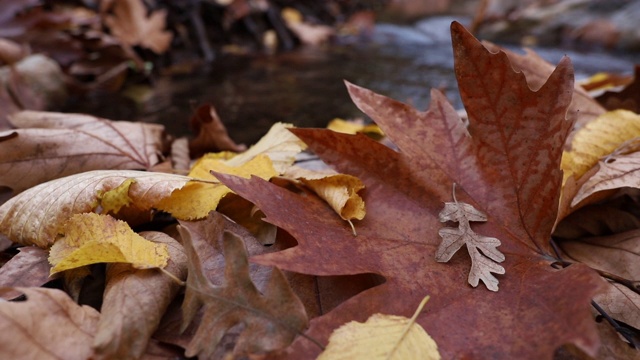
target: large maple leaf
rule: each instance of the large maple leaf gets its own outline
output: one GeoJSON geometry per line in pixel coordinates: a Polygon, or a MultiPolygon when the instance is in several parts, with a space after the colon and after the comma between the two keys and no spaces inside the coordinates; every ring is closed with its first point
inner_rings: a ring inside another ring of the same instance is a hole
{"type": "MultiPolygon", "coordinates": [[[[469,117],[468,128],[441,93],[433,90],[430,108],[425,112],[348,83],[349,93],[360,109],[373,118],[400,150],[395,151],[363,136],[344,135],[325,130],[294,130],[320,157],[339,171],[358,176],[366,185],[367,217],[356,224],[358,236],[354,237],[348,227],[321,202],[313,197],[297,194],[255,178],[248,180],[221,175],[222,181],[239,194],[258,205],[266,215],[266,220],[286,230],[297,239],[298,245],[283,251],[254,257],[253,261],[291,271],[322,276],[374,273],[385,277],[384,283],[362,292],[320,317],[313,319],[306,334],[325,344],[332,330],[349,320],[365,321],[373,312],[408,316],[426,294],[431,296],[428,308],[417,320],[435,340],[444,358],[550,358],[561,344],[573,343],[590,355],[596,354],[599,340],[589,309],[590,298],[602,288],[597,275],[585,266],[574,265],[558,271],[550,266],[554,259],[549,239],[557,211],[562,174],[559,168],[562,146],[572,124],[565,117],[572,96],[573,72],[569,59],[563,59],[544,85],[536,91],[530,89],[523,74],[514,71],[504,53],[491,53],[459,24],[454,22],[452,30],[456,74],[462,99],[469,117]],[[506,273],[497,277],[501,283],[498,293],[467,285],[470,258],[458,253],[447,263],[435,262],[435,253],[440,243],[438,214],[446,202],[451,202],[452,183],[457,184],[456,198],[487,214],[487,222],[471,225],[476,233],[500,239],[506,273]]],[[[311,358],[322,350],[305,338],[299,338],[286,352],[293,358],[311,358]]]]}

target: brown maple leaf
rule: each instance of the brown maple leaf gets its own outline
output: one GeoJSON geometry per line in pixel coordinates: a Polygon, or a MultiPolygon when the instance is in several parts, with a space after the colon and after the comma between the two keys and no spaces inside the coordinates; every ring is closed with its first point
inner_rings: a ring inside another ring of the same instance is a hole
{"type": "MultiPolygon", "coordinates": [[[[256,204],[266,215],[266,220],[284,229],[298,240],[298,245],[284,251],[253,257],[254,261],[292,271],[323,276],[372,273],[384,276],[385,282],[360,293],[326,314],[312,320],[307,335],[325,344],[332,330],[349,320],[364,321],[374,312],[410,316],[414,305],[426,294],[431,295],[429,311],[420,315],[417,320],[435,340],[444,358],[550,358],[558,346],[572,342],[589,354],[595,354],[599,345],[598,335],[589,310],[590,299],[601,287],[597,275],[585,266],[577,265],[558,271],[549,266],[554,259],[549,237],[555,220],[562,176],[559,166],[563,143],[573,123],[564,118],[572,96],[573,74],[569,59],[563,59],[544,85],[537,92],[530,89],[523,74],[514,71],[504,53],[492,54],[459,24],[454,22],[452,29],[456,76],[469,119],[468,129],[441,92],[433,91],[430,108],[425,112],[353,85],[347,85],[354,102],[372,118],[399,148],[399,153],[362,135],[352,136],[324,130],[293,130],[320,157],[340,171],[359,177],[366,185],[367,216],[356,224],[358,236],[354,238],[346,225],[320,201],[310,196],[298,195],[255,178],[247,180],[221,175],[220,179],[237,193],[256,204]],[[434,256],[440,241],[438,234],[440,205],[449,198],[452,182],[460,186],[459,199],[488,215],[488,222],[476,224],[476,232],[500,239],[506,274],[500,277],[501,287],[497,294],[473,288],[465,284],[469,260],[455,255],[448,264],[436,263],[434,256]]],[[[311,358],[322,350],[305,338],[298,338],[286,353],[293,358],[311,358]]]]}
{"type": "Polygon", "coordinates": [[[105,21],[106,25],[110,28],[112,34],[125,44],[133,46],[138,45],[151,50],[158,54],[165,52],[168,48],[172,39],[172,34],[164,30],[167,13],[165,9],[155,11],[147,16],[147,11],[142,0],[121,0],[113,2],[113,15],[106,16],[105,21]]]}

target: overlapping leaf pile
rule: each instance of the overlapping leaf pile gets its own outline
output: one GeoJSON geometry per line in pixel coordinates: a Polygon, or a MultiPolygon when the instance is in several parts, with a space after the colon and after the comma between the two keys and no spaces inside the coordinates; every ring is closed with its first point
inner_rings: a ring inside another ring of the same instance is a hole
{"type": "MultiPolygon", "coordinates": [[[[0,206],[0,232],[12,242],[27,245],[0,269],[1,296],[8,300],[24,293],[26,302],[0,302],[0,352],[8,357],[137,358],[145,355],[214,358],[237,354],[268,354],[276,358],[331,358],[347,354],[341,344],[350,339],[367,345],[365,330],[398,340],[380,342],[367,356],[398,355],[420,358],[551,358],[562,345],[591,356],[631,356],[635,353],[606,325],[596,325],[590,303],[594,297],[601,311],[630,329],[638,329],[638,221],[629,216],[616,223],[592,209],[606,205],[624,212],[636,203],[637,141],[638,134],[615,123],[639,124],[638,114],[605,111],[584,91],[575,89],[570,59],[563,59],[555,69],[534,55],[489,51],[496,46],[479,42],[458,23],[452,25],[456,77],[468,119],[463,120],[438,90],[432,90],[429,110],[422,111],[349,83],[346,87],[357,106],[375,121],[394,148],[363,135],[315,129],[296,129],[277,123],[261,142],[241,153],[206,153],[190,167],[175,141],[171,152],[164,149],[161,129],[94,118],[24,112],[13,119],[23,127],[0,134],[0,146],[21,150],[1,158],[0,165],[20,179],[39,166],[43,175],[28,185],[5,173],[0,180],[17,194],[0,206]],[[292,165],[296,154],[307,146],[336,171],[302,169],[292,165]],[[66,148],[63,136],[74,136],[91,143],[66,148]],[[43,331],[38,318],[55,320],[56,330],[43,331]],[[189,167],[188,176],[152,171],[189,167]],[[425,311],[412,312],[427,294],[431,298],[425,311]],[[179,220],[179,227],[162,228],[162,219],[179,220]],[[601,227],[575,226],[584,217],[601,227]],[[46,150],[32,144],[51,138],[46,150]],[[12,329],[16,321],[24,325],[21,334],[12,329]],[[73,159],[82,159],[75,168],[65,166],[73,159]],[[424,341],[425,347],[398,345],[424,341]],[[50,289],[36,288],[53,279],[50,289]],[[583,128],[569,136],[575,123],[583,128]],[[471,258],[457,251],[465,246],[471,258]]],[[[190,143],[192,157],[208,151],[211,141],[221,150],[244,150],[229,139],[213,109],[204,106],[197,111],[199,137],[190,143]]]]}

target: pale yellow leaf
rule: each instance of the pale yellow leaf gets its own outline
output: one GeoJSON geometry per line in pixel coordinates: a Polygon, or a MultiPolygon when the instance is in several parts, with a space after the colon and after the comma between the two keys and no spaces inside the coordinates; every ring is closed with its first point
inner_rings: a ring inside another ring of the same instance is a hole
{"type": "Polygon", "coordinates": [[[372,315],[364,324],[354,321],[348,323],[335,330],[330,337],[328,345],[318,358],[318,360],[355,359],[377,360],[388,359],[394,359],[403,360],[407,359],[424,360],[437,360],[441,358],[436,343],[420,325],[414,322],[428,298],[427,296],[411,319],[400,316],[377,314],[372,315]]]}
{"type": "Polygon", "coordinates": [[[594,120],[588,123],[576,133],[573,139],[570,151],[563,154],[562,162],[561,166],[564,171],[564,175],[565,179],[573,175],[578,179],[590,169],[596,165],[601,158],[612,153],[617,148],[625,142],[636,137],[640,136],[640,116],[632,112],[625,110],[615,110],[603,114],[594,120]]]}
{"type": "Polygon", "coordinates": [[[91,213],[73,215],[64,228],[64,236],[55,242],[51,248],[49,260],[52,265],[51,274],[95,263],[129,263],[133,266],[140,269],[153,268],[162,268],[166,266],[169,254],[166,244],[157,244],[145,239],[131,230],[127,223],[113,218],[110,216],[91,213]]]}
{"type": "Polygon", "coordinates": [[[286,177],[297,179],[317,194],[321,198],[327,202],[342,219],[347,220],[355,219],[359,220],[363,219],[366,213],[364,200],[357,193],[364,188],[364,184],[356,177],[349,175],[336,173],[332,171],[318,171],[310,170],[294,166],[287,170],[286,177]]]}
{"type": "MultiPolygon", "coordinates": [[[[171,196],[159,202],[156,208],[169,212],[175,217],[182,220],[191,220],[206,217],[209,212],[216,209],[222,198],[232,191],[221,183],[207,183],[194,181],[173,192],[171,196]]],[[[199,161],[189,175],[212,182],[218,181],[209,171],[213,171],[249,178],[253,175],[268,180],[277,174],[268,156],[264,154],[259,154],[239,167],[233,167],[220,160],[210,158],[199,161]]]]}
{"type": "Polygon", "coordinates": [[[129,189],[132,184],[135,183],[135,179],[130,178],[125,180],[122,184],[115,188],[105,192],[99,196],[99,200],[102,208],[102,213],[118,213],[122,207],[130,204],[132,200],[129,196],[129,189]]]}
{"type": "Polygon", "coordinates": [[[121,185],[131,179],[135,179],[135,182],[129,182],[127,195],[140,211],[148,211],[163,198],[170,196],[173,191],[182,187],[189,181],[189,177],[170,174],[127,170],[96,170],[53,180],[29,189],[12,198],[0,206],[0,232],[13,241],[25,245],[34,245],[45,248],[51,245],[67,220],[74,214],[97,211],[101,206],[101,199],[112,190],[124,186],[112,194],[117,194],[128,185],[121,185]]]}
{"type": "Polygon", "coordinates": [[[255,157],[259,154],[267,154],[273,163],[273,166],[280,175],[295,161],[295,155],[305,149],[306,145],[292,133],[287,129],[293,127],[291,124],[277,123],[271,127],[268,133],[255,144],[246,151],[226,161],[227,165],[237,167],[247,162],[255,157]]]}

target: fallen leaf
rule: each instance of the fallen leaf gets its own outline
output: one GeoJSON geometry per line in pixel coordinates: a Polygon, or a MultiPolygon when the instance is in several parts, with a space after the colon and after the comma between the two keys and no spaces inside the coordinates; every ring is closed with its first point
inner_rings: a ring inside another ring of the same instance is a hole
{"type": "Polygon", "coordinates": [[[356,177],[349,175],[336,173],[333,171],[314,171],[294,166],[285,171],[285,177],[296,179],[313,191],[321,198],[326,201],[343,220],[349,221],[354,219],[361,220],[365,217],[366,212],[364,200],[357,193],[365,188],[361,181],[356,177]]]}
{"type": "Polygon", "coordinates": [[[163,127],[155,124],[150,124],[112,121],[87,115],[28,111],[24,111],[10,116],[10,121],[18,128],[1,134],[15,134],[14,136],[0,140],[0,179],[0,185],[10,187],[17,193],[41,183],[54,179],[91,170],[114,169],[148,169],[159,162],[163,127]]]}
{"type": "Polygon", "coordinates": [[[597,295],[594,299],[606,312],[609,315],[613,318],[637,329],[640,329],[640,294],[624,285],[616,283],[610,283],[607,292],[597,295]]]}
{"type": "Polygon", "coordinates": [[[11,334],[11,336],[0,336],[0,354],[3,358],[12,359],[35,359],[52,360],[56,359],[83,360],[90,358],[93,353],[90,345],[92,341],[100,315],[96,310],[88,306],[77,305],[67,294],[57,289],[38,288],[11,287],[0,289],[0,293],[19,291],[25,294],[27,300],[16,302],[0,301],[0,331],[4,334],[11,334]]]}
{"type": "Polygon", "coordinates": [[[505,261],[505,255],[496,248],[500,245],[500,240],[475,233],[471,228],[470,222],[487,222],[487,215],[468,204],[458,202],[455,196],[455,185],[453,191],[454,202],[445,202],[445,206],[439,215],[440,222],[458,222],[458,228],[444,227],[437,232],[443,238],[434,256],[437,262],[448,262],[461,247],[465,244],[471,259],[471,267],[468,278],[468,283],[475,288],[479,284],[479,280],[483,281],[488,289],[492,291],[498,291],[498,280],[490,273],[505,274],[505,269],[497,263],[505,261]]]}
{"type": "Polygon", "coordinates": [[[380,128],[375,124],[365,124],[361,119],[355,120],[345,120],[337,118],[330,121],[327,127],[327,129],[342,133],[349,134],[364,133],[368,135],[371,134],[373,138],[375,136],[381,137],[385,135],[380,128]]]}
{"type": "Polygon", "coordinates": [[[169,255],[167,245],[154,243],[145,239],[133,231],[126,222],[115,219],[108,215],[101,215],[93,213],[74,214],[67,222],[62,229],[63,236],[51,246],[49,260],[52,265],[51,274],[96,263],[127,263],[138,269],[163,268],[167,265],[169,255]]]}
{"type": "MultiPolygon", "coordinates": [[[[481,42],[490,50],[495,52],[502,51],[506,53],[512,65],[516,71],[522,71],[526,76],[530,87],[535,90],[539,89],[545,82],[554,70],[554,65],[548,62],[541,57],[533,50],[525,48],[525,54],[519,54],[487,41],[481,42]]],[[[580,128],[602,114],[606,111],[593,97],[578,84],[574,84],[573,96],[568,111],[568,115],[577,117],[575,121],[574,128],[580,128]]],[[[572,139],[571,135],[567,138],[572,139]]]]}
{"type": "Polygon", "coordinates": [[[282,10],[282,16],[287,26],[303,44],[317,46],[328,41],[331,37],[335,35],[335,29],[329,25],[311,24],[303,21],[302,14],[295,9],[291,8],[286,8],[282,10]]]}
{"type": "MultiPolygon", "coordinates": [[[[49,281],[49,275],[51,267],[48,261],[48,252],[42,249],[35,247],[21,247],[15,256],[0,268],[0,287],[37,287],[42,285],[49,281]]],[[[16,297],[22,294],[18,291],[3,291],[1,297],[8,300],[16,297]]]]}
{"type": "Polygon", "coordinates": [[[318,358],[320,360],[343,359],[408,359],[437,360],[441,358],[435,342],[420,325],[415,324],[415,319],[421,311],[428,298],[427,296],[420,305],[414,316],[410,319],[400,316],[375,314],[368,318],[365,324],[353,321],[341,326],[332,333],[328,345],[318,358]]]}
{"type": "Polygon", "coordinates": [[[209,172],[213,171],[245,177],[255,175],[267,180],[276,175],[277,173],[269,157],[264,154],[259,154],[246,162],[236,167],[228,166],[226,162],[210,159],[201,159],[194,166],[189,174],[193,178],[205,180],[209,182],[193,181],[176,190],[168,197],[158,202],[154,207],[168,212],[177,218],[183,220],[192,220],[206,217],[209,212],[216,209],[221,199],[232,191],[220,182],[209,172]]]}
{"type": "Polygon", "coordinates": [[[571,145],[571,150],[564,153],[561,166],[565,174],[565,179],[571,176],[575,176],[577,180],[584,175],[587,171],[596,165],[601,158],[612,153],[617,148],[626,141],[640,136],[640,116],[631,112],[624,110],[618,110],[605,113],[587,124],[575,133],[571,145]]]}
{"type": "Polygon", "coordinates": [[[107,15],[104,20],[105,24],[110,28],[112,34],[125,44],[132,46],[138,45],[142,47],[147,48],[158,54],[162,54],[169,48],[172,38],[171,32],[164,30],[167,13],[165,9],[158,10],[151,12],[147,17],[147,10],[142,0],[121,0],[112,2],[112,7],[113,15],[107,15]]]}
{"type": "Polygon", "coordinates": [[[44,248],[49,247],[54,242],[62,227],[72,215],[91,212],[99,209],[102,195],[121,186],[125,181],[129,183],[127,194],[136,207],[143,211],[148,211],[163,198],[170,196],[173,190],[183,187],[191,178],[172,174],[156,173],[128,170],[94,170],[50,181],[31,188],[15,196],[0,206],[0,232],[13,241],[25,245],[34,245],[44,248]],[[131,183],[130,179],[136,180],[131,183]]]}
{"type": "Polygon", "coordinates": [[[209,244],[197,243],[205,240],[192,237],[187,228],[179,227],[188,258],[189,271],[185,301],[182,308],[185,314],[185,322],[183,328],[191,321],[191,316],[199,303],[204,306],[204,314],[195,336],[185,351],[186,356],[211,357],[222,337],[229,329],[238,324],[244,324],[244,329],[238,339],[234,350],[234,354],[265,353],[285,347],[307,326],[307,319],[304,308],[289,286],[283,275],[278,269],[274,269],[263,293],[259,292],[249,276],[247,253],[242,240],[235,235],[227,232],[209,239],[209,244]],[[225,274],[223,283],[213,283],[208,278],[202,265],[201,256],[206,254],[196,250],[205,247],[210,252],[217,248],[223,250],[225,262],[225,274]]]}
{"type": "Polygon", "coordinates": [[[246,150],[246,146],[237,144],[230,138],[224,125],[213,106],[209,104],[204,104],[197,108],[191,117],[189,123],[195,134],[195,138],[189,141],[190,157],[197,158],[208,152],[223,151],[223,150],[237,152],[241,152],[246,150]]]}
{"type": "MultiPolygon", "coordinates": [[[[181,287],[179,283],[162,272],[155,269],[142,270],[134,268],[128,264],[117,263],[107,265],[104,299],[101,309],[101,316],[93,343],[96,359],[136,359],[141,357],[147,349],[150,337],[157,328],[163,315],[181,287]]],[[[185,281],[187,273],[186,256],[181,244],[174,239],[163,233],[157,232],[143,232],[139,235],[152,242],[168,245],[169,257],[168,265],[163,269],[180,280],[185,281]]]]}
{"type": "Polygon", "coordinates": [[[295,155],[305,149],[307,145],[288,130],[294,127],[290,124],[276,123],[270,129],[260,140],[246,151],[233,157],[226,161],[226,164],[230,166],[239,166],[247,162],[260,154],[266,154],[271,160],[276,171],[281,175],[295,160],[295,155]]]}
{"type": "Polygon", "coordinates": [[[636,65],[635,68],[633,81],[620,91],[608,91],[596,98],[596,100],[602,104],[607,110],[625,109],[636,113],[640,113],[640,65],[636,65]]]}
{"type": "MultiPolygon", "coordinates": [[[[256,178],[248,180],[222,175],[217,177],[238,194],[257,205],[266,215],[265,220],[282,228],[297,240],[298,245],[280,252],[252,257],[252,261],[290,271],[321,276],[374,273],[384,277],[384,283],[355,295],[325,315],[312,319],[307,335],[325,344],[332,330],[349,320],[364,321],[374,312],[410,316],[408,304],[417,303],[425,292],[431,294],[430,311],[417,317],[417,321],[435,340],[443,358],[551,358],[556,348],[571,342],[592,356],[598,351],[599,339],[589,308],[591,299],[603,286],[602,280],[587,266],[578,264],[559,271],[550,266],[556,257],[549,240],[556,217],[562,177],[559,165],[564,143],[573,123],[565,118],[573,90],[572,69],[568,59],[563,59],[540,90],[531,91],[522,73],[515,72],[504,53],[491,54],[458,23],[453,23],[452,30],[456,74],[463,102],[469,116],[469,127],[464,124],[442,93],[433,90],[429,109],[425,112],[350,84],[348,89],[356,105],[374,120],[400,151],[394,151],[362,135],[345,135],[326,130],[293,130],[319,156],[338,171],[357,176],[367,186],[363,198],[367,206],[367,215],[358,225],[358,236],[354,238],[341,219],[319,199],[294,193],[256,178]],[[452,183],[458,184],[457,199],[487,214],[488,222],[475,224],[475,232],[500,239],[506,274],[500,277],[500,292],[494,293],[471,287],[461,280],[468,276],[469,260],[459,255],[446,264],[436,262],[434,256],[440,242],[438,214],[442,203],[449,199],[452,183]]],[[[300,336],[282,357],[311,359],[319,354],[320,348],[300,336]]]]}

